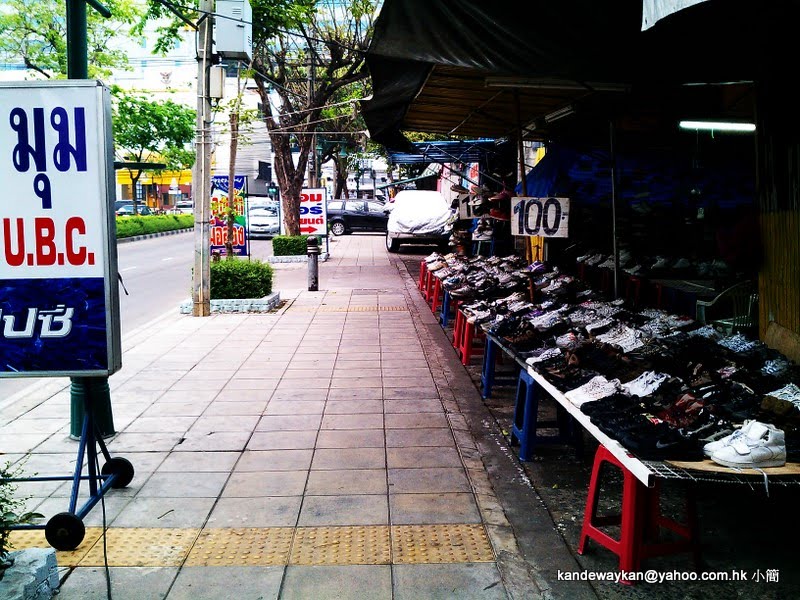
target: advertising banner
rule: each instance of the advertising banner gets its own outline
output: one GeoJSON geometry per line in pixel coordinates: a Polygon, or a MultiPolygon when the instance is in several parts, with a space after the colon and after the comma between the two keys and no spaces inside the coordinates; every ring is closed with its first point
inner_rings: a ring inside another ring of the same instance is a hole
{"type": "MultiPolygon", "coordinates": [[[[302,189],[300,196],[300,212],[299,216],[300,232],[302,234],[319,236],[325,240],[326,244],[326,251],[328,251],[327,242],[327,190],[324,188],[315,188],[313,189],[302,189]]],[[[281,234],[286,235],[285,223],[281,217],[281,234]]]]}
{"type": "MultiPolygon", "coordinates": [[[[225,175],[213,175],[212,180],[210,238],[210,252],[225,255],[225,244],[227,240],[227,231],[228,189],[229,177],[225,175]]],[[[249,256],[249,247],[247,235],[245,203],[246,189],[246,177],[242,175],[234,175],[234,182],[235,193],[234,198],[234,210],[236,214],[233,233],[233,251],[236,256],[249,256]]]]}
{"type": "Polygon", "coordinates": [[[569,198],[553,198],[513,197],[512,203],[511,234],[517,236],[535,236],[555,238],[568,238],[569,208],[569,198]]]}
{"type": "Polygon", "coordinates": [[[108,90],[97,81],[63,81],[0,83],[0,176],[3,192],[0,196],[0,377],[33,376],[108,376],[121,367],[118,282],[114,207],[114,182],[110,98],[108,90]]]}

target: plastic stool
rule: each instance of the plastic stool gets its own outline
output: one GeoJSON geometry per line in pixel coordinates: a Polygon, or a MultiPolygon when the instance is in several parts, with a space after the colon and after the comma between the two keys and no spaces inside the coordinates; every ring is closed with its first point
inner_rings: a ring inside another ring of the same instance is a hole
{"type": "Polygon", "coordinates": [[[463,334],[464,325],[466,324],[466,315],[459,309],[457,309],[456,312],[455,322],[454,326],[452,343],[454,348],[458,350],[460,346],[461,342],[461,337],[463,334]]]}
{"type": "Polygon", "coordinates": [[[572,443],[580,446],[579,438],[580,429],[575,427],[572,419],[559,404],[557,408],[558,414],[556,421],[538,421],[539,393],[539,386],[533,378],[525,369],[521,369],[518,380],[511,434],[512,443],[518,442],[520,446],[519,457],[521,461],[528,461],[532,457],[534,446],[538,443],[556,444],[565,443],[572,443]],[[541,428],[556,428],[560,431],[558,435],[548,436],[538,435],[537,430],[541,428]]]}
{"type": "Polygon", "coordinates": [[[485,340],[485,335],[480,330],[476,331],[475,323],[470,323],[464,316],[460,338],[457,349],[461,357],[461,362],[465,367],[469,364],[475,351],[475,340],[485,340]]]}
{"type": "Polygon", "coordinates": [[[433,276],[433,289],[432,293],[428,302],[433,313],[436,313],[440,309],[443,298],[443,293],[442,282],[440,278],[433,276]]]}
{"type": "Polygon", "coordinates": [[[640,303],[641,297],[642,281],[639,277],[633,276],[629,276],[626,283],[625,296],[627,301],[631,303],[633,307],[638,307],[640,303]]]}
{"type": "Polygon", "coordinates": [[[435,280],[438,279],[434,276],[432,271],[427,270],[425,276],[425,289],[423,290],[423,294],[426,302],[430,304],[433,295],[433,291],[435,286],[435,280]]]}
{"type": "MultiPolygon", "coordinates": [[[[696,514],[693,489],[687,489],[687,525],[682,524],[660,515],[658,479],[655,487],[649,488],[642,483],[604,446],[600,444],[595,456],[578,550],[578,554],[584,554],[587,542],[590,538],[619,556],[619,569],[626,572],[639,571],[642,559],[654,556],[692,551],[696,565],[699,561],[699,549],[696,514]],[[623,476],[622,509],[619,515],[597,516],[597,508],[600,491],[600,472],[606,462],[622,470],[623,476]],[[659,528],[669,529],[684,539],[676,542],[657,542],[659,528]],[[616,540],[598,528],[607,525],[620,525],[620,537],[616,540]]],[[[632,582],[621,579],[623,583],[629,584],[632,582]]]]}
{"type": "Polygon", "coordinates": [[[425,286],[427,271],[428,271],[427,267],[427,263],[424,259],[420,263],[420,272],[419,276],[418,287],[421,292],[425,292],[425,286]]]}

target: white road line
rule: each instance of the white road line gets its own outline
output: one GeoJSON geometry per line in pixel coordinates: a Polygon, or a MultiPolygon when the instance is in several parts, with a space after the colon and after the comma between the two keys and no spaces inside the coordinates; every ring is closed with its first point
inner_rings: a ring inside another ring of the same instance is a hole
{"type": "Polygon", "coordinates": [[[139,267],[133,266],[132,267],[128,267],[121,270],[120,271],[120,272],[124,272],[136,269],[139,267]]]}
{"type": "Polygon", "coordinates": [[[162,262],[167,261],[175,260],[174,259],[174,257],[170,257],[162,259],[162,262]]]}

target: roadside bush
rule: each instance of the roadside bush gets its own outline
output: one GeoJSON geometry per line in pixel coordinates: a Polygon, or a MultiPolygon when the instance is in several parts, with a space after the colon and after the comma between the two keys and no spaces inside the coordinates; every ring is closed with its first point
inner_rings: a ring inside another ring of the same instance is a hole
{"type": "MultiPolygon", "coordinates": [[[[307,243],[308,235],[288,236],[280,235],[273,238],[272,242],[273,254],[276,256],[294,256],[307,254],[307,243]]],[[[321,248],[321,242],[318,236],[318,241],[321,248]]]]}
{"type": "Polygon", "coordinates": [[[272,287],[273,270],[270,265],[255,259],[251,260],[233,257],[210,263],[210,299],[230,299],[261,298],[271,293],[272,287]]]}
{"type": "Polygon", "coordinates": [[[10,527],[34,522],[35,520],[43,518],[42,514],[34,512],[25,512],[24,507],[26,498],[15,498],[16,485],[2,480],[21,477],[23,467],[13,467],[7,462],[4,466],[0,466],[0,580],[2,580],[5,569],[10,565],[8,554],[11,548],[9,540],[10,527]]]}
{"type": "Polygon", "coordinates": [[[192,228],[194,224],[194,215],[179,215],[158,215],[136,216],[128,216],[116,217],[117,238],[123,238],[139,235],[183,229],[192,228]]]}

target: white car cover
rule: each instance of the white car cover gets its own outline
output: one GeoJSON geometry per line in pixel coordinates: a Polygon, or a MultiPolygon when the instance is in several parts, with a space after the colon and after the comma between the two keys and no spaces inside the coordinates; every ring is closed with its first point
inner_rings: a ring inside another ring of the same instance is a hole
{"type": "Polygon", "coordinates": [[[442,234],[450,228],[450,218],[453,210],[439,191],[405,190],[398,193],[394,200],[388,223],[388,231],[392,233],[425,235],[430,234],[442,234]]]}

